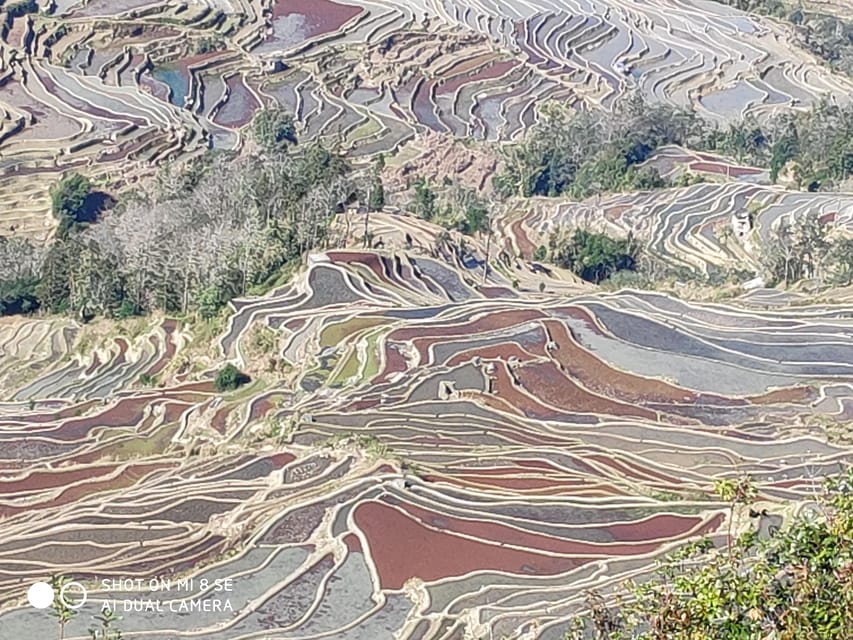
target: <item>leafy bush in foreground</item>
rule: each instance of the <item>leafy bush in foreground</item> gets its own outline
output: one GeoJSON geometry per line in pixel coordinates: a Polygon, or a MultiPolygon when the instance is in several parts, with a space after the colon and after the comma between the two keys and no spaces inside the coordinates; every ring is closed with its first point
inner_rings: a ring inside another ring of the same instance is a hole
{"type": "MultiPolygon", "coordinates": [[[[802,510],[789,525],[761,540],[753,529],[734,538],[730,525],[727,546],[716,550],[707,538],[687,545],[667,558],[648,582],[630,585],[628,591],[609,602],[599,594],[592,594],[588,600],[589,614],[574,621],[574,626],[566,635],[567,640],[589,639],[618,640],[848,640],[853,637],[853,468],[837,477],[827,480],[814,508],[802,510]]],[[[758,514],[749,508],[755,492],[749,480],[718,482],[717,493],[730,504],[729,522],[758,514]]]]}

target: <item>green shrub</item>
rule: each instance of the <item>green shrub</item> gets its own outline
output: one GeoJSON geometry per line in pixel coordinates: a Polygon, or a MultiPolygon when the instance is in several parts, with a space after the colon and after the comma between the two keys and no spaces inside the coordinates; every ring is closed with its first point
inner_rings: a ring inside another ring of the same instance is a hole
{"type": "Polygon", "coordinates": [[[379,211],[385,206],[385,195],[384,186],[381,180],[378,177],[373,180],[369,194],[367,205],[371,211],[379,211]]]}
{"type": "Polygon", "coordinates": [[[426,179],[420,177],[415,180],[414,185],[415,197],[413,207],[416,214],[420,217],[426,220],[432,220],[436,215],[438,211],[437,202],[437,195],[430,182],[426,179]]]}
{"type": "Polygon", "coordinates": [[[229,363],[218,371],[214,383],[216,391],[221,392],[232,391],[249,382],[250,378],[239,370],[234,365],[229,363]]]}
{"type": "Polygon", "coordinates": [[[196,299],[196,307],[199,315],[206,320],[210,320],[216,316],[225,304],[225,299],[222,292],[219,287],[211,286],[200,291],[196,299]]]}
{"type": "Polygon", "coordinates": [[[636,269],[639,252],[639,248],[630,235],[627,239],[614,239],[605,234],[592,232],[584,229],[576,229],[570,237],[564,240],[557,235],[551,237],[551,253],[554,263],[570,270],[583,279],[595,283],[599,283],[619,271],[632,271],[636,269]]]}
{"type": "MultiPolygon", "coordinates": [[[[566,640],[595,638],[603,640],[805,640],[850,640],[853,623],[853,468],[824,482],[824,489],[817,497],[816,508],[803,509],[788,525],[761,538],[755,525],[743,527],[746,531],[738,536],[729,525],[724,546],[716,549],[709,538],[694,541],[675,551],[659,564],[654,577],[640,584],[630,584],[628,591],[607,599],[593,592],[588,601],[589,614],[574,620],[566,640]]],[[[756,492],[748,478],[715,483],[716,494],[729,504],[728,521],[744,524],[762,514],[750,508],[756,492]]]]}
{"type": "Polygon", "coordinates": [[[36,276],[20,278],[12,281],[0,281],[0,316],[33,312],[41,306],[37,291],[39,281],[36,276]]]}
{"type": "Polygon", "coordinates": [[[263,148],[269,150],[283,150],[289,146],[297,143],[295,124],[290,113],[284,107],[273,107],[260,110],[255,117],[252,128],[255,140],[263,148]]]}
{"type": "Polygon", "coordinates": [[[92,191],[92,185],[89,179],[75,172],[63,178],[59,182],[51,191],[52,212],[59,220],[63,217],[69,217],[77,221],[83,212],[86,199],[92,191]]]}
{"type": "Polygon", "coordinates": [[[139,376],[139,383],[144,387],[155,387],[158,383],[158,376],[144,373],[139,376]]]}
{"type": "Polygon", "coordinates": [[[124,319],[139,315],[139,311],[133,301],[129,299],[123,299],[114,312],[115,319],[124,319]]]}

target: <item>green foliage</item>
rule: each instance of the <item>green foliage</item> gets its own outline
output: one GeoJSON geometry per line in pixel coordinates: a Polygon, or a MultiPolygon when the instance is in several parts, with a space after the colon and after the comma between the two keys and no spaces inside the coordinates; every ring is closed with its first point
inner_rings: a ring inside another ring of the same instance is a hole
{"type": "Polygon", "coordinates": [[[719,135],[715,142],[715,149],[722,153],[733,157],[739,162],[749,162],[755,164],[764,164],[770,144],[766,134],[754,119],[750,116],[740,121],[731,123],[725,131],[719,135]]]}
{"type": "Polygon", "coordinates": [[[334,213],[354,197],[355,189],[349,178],[352,168],[338,152],[312,143],[287,154],[241,157],[225,153],[207,154],[178,171],[174,166],[162,169],[149,190],[129,192],[100,220],[91,219],[91,183],[77,173],[66,177],[52,189],[53,207],[61,222],[56,241],[45,252],[19,240],[0,239],[0,313],[25,313],[41,307],[56,313],[74,312],[85,318],[97,314],[123,318],[157,309],[182,314],[197,312],[202,319],[214,318],[233,297],[262,291],[288,273],[305,252],[323,244],[334,213]]]}
{"type": "Polygon", "coordinates": [[[534,260],[538,262],[542,262],[546,260],[548,255],[548,248],[544,245],[539,245],[535,251],[533,257],[534,260]]]}
{"type": "Polygon", "coordinates": [[[139,311],[131,299],[123,299],[114,312],[114,317],[120,320],[129,318],[134,316],[139,315],[139,311]]]}
{"type": "Polygon", "coordinates": [[[706,182],[706,177],[701,173],[695,173],[686,170],[681,172],[677,178],[673,181],[671,186],[676,187],[685,187],[706,182]]]}
{"type": "Polygon", "coordinates": [[[41,261],[43,252],[29,241],[16,238],[8,239],[0,236],[0,316],[5,315],[34,312],[42,304],[38,294],[41,261]]]}
{"type": "Polygon", "coordinates": [[[98,616],[93,617],[99,625],[90,627],[88,631],[91,640],[122,640],[123,636],[121,631],[113,626],[116,623],[121,620],[121,617],[111,610],[107,610],[98,616]]]}
{"type": "Polygon", "coordinates": [[[828,260],[831,266],[830,282],[834,284],[849,285],[853,280],[853,238],[845,236],[836,239],[829,250],[828,255],[828,260]]]}
{"type": "Polygon", "coordinates": [[[781,282],[787,284],[819,275],[823,270],[832,269],[829,258],[835,254],[841,260],[846,260],[845,256],[838,256],[838,252],[833,253],[831,244],[827,237],[828,227],[814,211],[791,218],[780,218],[770,233],[768,239],[761,248],[761,261],[768,278],[772,283],[781,282]]]}
{"type": "Polygon", "coordinates": [[[702,139],[701,147],[707,150],[721,152],[753,165],[769,167],[771,178],[775,181],[785,166],[790,164],[798,188],[814,191],[831,188],[853,174],[853,105],[839,106],[824,98],[809,110],[797,113],[787,112],[761,126],[751,119],[733,123],[724,131],[715,129],[706,132],[702,139]]]}
{"type": "Polygon", "coordinates": [[[385,206],[385,195],[384,186],[381,180],[376,180],[370,192],[367,205],[372,211],[379,211],[385,206]]]}
{"type": "Polygon", "coordinates": [[[87,199],[92,192],[92,185],[89,179],[77,173],[71,173],[59,181],[51,190],[51,197],[52,211],[59,223],[57,234],[61,239],[78,224],[90,218],[90,214],[87,210],[87,199]]]}
{"type": "Polygon", "coordinates": [[[550,254],[554,263],[570,270],[583,279],[598,284],[618,271],[635,270],[640,253],[639,248],[630,235],[627,239],[615,239],[603,234],[578,228],[567,238],[556,232],[550,239],[550,254]]]}
{"type": "Polygon", "coordinates": [[[269,151],[281,151],[297,143],[296,130],[292,116],[285,108],[276,106],[262,109],[255,116],[252,127],[255,140],[260,146],[269,151]]]}
{"type": "MultiPolygon", "coordinates": [[[[640,165],[661,145],[672,144],[716,152],[734,157],[738,162],[767,167],[773,180],[777,179],[786,165],[792,164],[798,187],[813,190],[831,188],[853,173],[853,105],[840,106],[825,99],[804,112],[786,112],[761,125],[752,117],[731,123],[723,129],[713,128],[693,113],[662,106],[648,106],[638,96],[631,96],[619,104],[611,116],[598,116],[553,105],[544,108],[538,125],[529,131],[521,143],[507,147],[504,167],[492,182],[501,196],[570,195],[575,198],[585,198],[597,193],[655,189],[669,186],[653,168],[640,165]]],[[[682,177],[676,183],[677,187],[692,184],[692,178],[682,177]]]]}
{"type": "Polygon", "coordinates": [[[463,233],[471,235],[485,231],[488,227],[489,223],[489,213],[485,205],[477,201],[466,206],[464,212],[464,218],[458,229],[463,233]]]}
{"type": "Polygon", "coordinates": [[[217,286],[209,286],[199,292],[196,298],[196,309],[200,317],[206,320],[216,317],[225,304],[223,293],[217,286]]]}
{"type": "Polygon", "coordinates": [[[385,166],[384,154],[379,154],[374,163],[367,177],[367,207],[372,211],[380,211],[385,205],[385,190],[381,174],[382,170],[385,166]]]}
{"type": "Polygon", "coordinates": [[[428,180],[422,177],[418,177],[414,183],[414,192],[415,196],[413,206],[414,212],[420,217],[426,220],[432,220],[436,215],[438,210],[437,205],[437,194],[428,180]]]}
{"type": "Polygon", "coordinates": [[[234,390],[250,381],[249,377],[240,371],[232,363],[227,364],[218,371],[214,383],[214,388],[219,392],[225,392],[234,390]]]}
{"type": "Polygon", "coordinates": [[[64,598],[59,596],[62,590],[71,580],[69,577],[62,575],[55,575],[50,578],[49,583],[55,595],[52,605],[52,615],[57,619],[59,627],[59,639],[62,640],[65,636],[65,628],[69,621],[76,615],[77,611],[67,605],[71,604],[74,605],[75,603],[70,592],[66,591],[64,598]]]}
{"type": "MultiPolygon", "coordinates": [[[[655,575],[643,584],[630,583],[628,593],[620,594],[607,601],[599,594],[590,594],[587,614],[576,621],[566,639],[641,640],[849,640],[853,621],[853,470],[849,470],[825,482],[815,508],[802,509],[787,526],[762,540],[753,525],[738,537],[730,537],[725,549],[716,549],[707,538],[693,542],[672,553],[659,565],[655,575]]],[[[747,479],[718,483],[717,492],[730,502],[731,510],[746,509],[755,497],[755,489],[747,479]]]]}
{"type": "Polygon", "coordinates": [[[535,195],[558,196],[567,193],[580,198],[600,192],[659,188],[666,185],[654,169],[635,167],[649,158],[656,148],[665,144],[687,144],[699,140],[701,124],[693,112],[678,111],[664,105],[648,105],[636,94],[623,100],[612,115],[602,116],[581,111],[577,112],[555,105],[548,105],[542,111],[539,125],[528,132],[523,142],[508,148],[503,171],[494,177],[494,186],[501,195],[528,197],[535,195]]]}
{"type": "Polygon", "coordinates": [[[799,143],[799,135],[795,126],[789,125],[784,133],[779,135],[772,145],[770,150],[771,156],[769,165],[771,181],[775,183],[781,171],[787,163],[798,155],[800,150],[799,143]]]}
{"type": "Polygon", "coordinates": [[[38,284],[38,277],[30,276],[13,280],[0,280],[0,315],[24,314],[33,312],[39,308],[40,302],[37,292],[38,284]]]}
{"type": "Polygon", "coordinates": [[[158,382],[158,378],[156,375],[152,375],[144,373],[139,376],[139,384],[144,387],[148,387],[149,388],[157,386],[158,382]]]}

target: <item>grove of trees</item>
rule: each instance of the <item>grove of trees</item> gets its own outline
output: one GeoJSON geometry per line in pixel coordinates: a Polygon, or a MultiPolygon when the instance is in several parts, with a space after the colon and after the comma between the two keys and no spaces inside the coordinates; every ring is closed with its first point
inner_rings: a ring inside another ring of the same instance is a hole
{"type": "Polygon", "coordinates": [[[586,229],[577,228],[569,235],[559,232],[553,233],[549,241],[551,262],[557,265],[570,270],[584,280],[595,283],[600,283],[620,271],[633,271],[637,268],[640,255],[640,246],[631,235],[624,239],[616,239],[602,233],[593,232],[586,229]]]}
{"type": "Polygon", "coordinates": [[[636,93],[621,100],[610,114],[575,111],[562,105],[552,104],[543,108],[538,125],[529,130],[521,142],[506,148],[502,171],[494,177],[494,187],[503,197],[564,196],[581,199],[598,193],[654,189],[670,186],[652,167],[640,166],[660,145],[671,144],[729,155],[738,161],[769,169],[772,180],[776,181],[784,169],[789,168],[798,187],[812,191],[832,189],[853,174],[853,105],[841,106],[824,98],[807,111],[782,113],[762,124],[749,117],[721,128],[703,120],[691,111],[675,109],[665,105],[648,105],[636,93]]]}
{"type": "Polygon", "coordinates": [[[831,190],[853,175],[853,105],[840,106],[824,99],[806,111],[782,113],[762,126],[750,118],[730,125],[726,130],[715,130],[706,137],[706,148],[718,151],[754,165],[766,167],[770,170],[771,179],[775,181],[787,166],[798,188],[811,191],[831,190]]]}
{"type": "Polygon", "coordinates": [[[52,192],[56,216],[70,221],[46,251],[25,241],[0,239],[0,313],[21,313],[43,307],[52,312],[71,312],[84,316],[103,314],[121,317],[155,310],[212,317],[229,299],[271,284],[286,266],[301,259],[304,253],[325,243],[332,215],[358,194],[361,184],[344,157],[316,143],[284,152],[273,150],[252,157],[212,152],[182,170],[166,169],[147,188],[126,194],[116,206],[91,224],[77,225],[78,213],[92,188],[88,181],[75,175],[61,181],[52,192]]]}
{"type": "Polygon", "coordinates": [[[504,170],[494,177],[494,186],[500,195],[527,197],[535,195],[555,196],[568,195],[580,199],[599,192],[661,188],[666,185],[655,169],[636,167],[651,155],[655,149],[664,144],[699,145],[702,132],[700,120],[691,112],[677,110],[665,105],[647,105],[638,94],[632,94],[618,103],[612,115],[579,111],[557,104],[548,105],[542,110],[540,123],[529,131],[521,143],[508,147],[504,160],[504,170]]]}
{"type": "Polygon", "coordinates": [[[789,284],[808,278],[814,278],[830,284],[846,285],[853,281],[853,238],[846,235],[830,235],[830,225],[821,219],[817,212],[809,212],[793,218],[782,216],[769,232],[768,238],[760,248],[760,262],[770,282],[789,284]]]}

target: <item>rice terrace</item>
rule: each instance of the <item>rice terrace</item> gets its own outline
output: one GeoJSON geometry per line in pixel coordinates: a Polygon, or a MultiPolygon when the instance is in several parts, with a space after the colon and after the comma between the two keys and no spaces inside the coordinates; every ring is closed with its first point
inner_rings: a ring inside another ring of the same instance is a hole
{"type": "Polygon", "coordinates": [[[852,640],[853,634],[853,22],[845,2],[773,0],[0,0],[0,640],[728,640],[852,640]]]}

